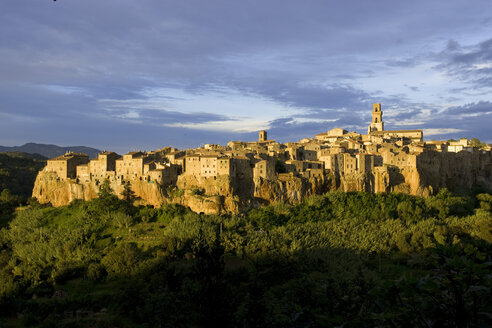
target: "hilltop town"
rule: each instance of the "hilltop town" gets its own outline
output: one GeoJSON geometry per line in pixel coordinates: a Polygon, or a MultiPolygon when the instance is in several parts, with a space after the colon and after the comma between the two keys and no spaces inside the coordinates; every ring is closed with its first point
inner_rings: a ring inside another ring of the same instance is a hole
{"type": "Polygon", "coordinates": [[[209,144],[199,148],[183,150],[167,147],[149,152],[131,152],[122,156],[110,151],[101,152],[96,159],[89,160],[88,155],[69,152],[64,155],[48,160],[46,166],[38,175],[32,195],[42,203],[50,203],[56,206],[65,205],[75,199],[91,199],[96,197],[102,183],[107,180],[114,193],[122,197],[124,190],[130,188],[135,195],[138,203],[159,206],[165,203],[175,203],[190,207],[193,211],[208,213],[236,213],[265,204],[281,201],[291,203],[301,202],[307,196],[333,190],[379,192],[400,192],[422,196],[427,196],[444,187],[449,189],[481,187],[492,189],[492,154],[490,147],[474,148],[466,138],[455,141],[423,141],[423,130],[384,130],[382,104],[373,104],[372,120],[365,135],[336,128],[299,141],[282,144],[268,138],[267,131],[260,131],[258,141],[253,142],[231,141],[225,146],[209,144]]]}

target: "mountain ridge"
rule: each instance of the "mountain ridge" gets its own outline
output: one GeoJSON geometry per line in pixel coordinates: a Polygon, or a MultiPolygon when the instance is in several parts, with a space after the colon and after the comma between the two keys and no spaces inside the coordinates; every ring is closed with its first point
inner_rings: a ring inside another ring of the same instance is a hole
{"type": "Polygon", "coordinates": [[[91,159],[97,157],[97,154],[101,152],[100,150],[94,148],[83,146],[60,146],[52,144],[40,144],[31,142],[25,144],[21,146],[14,146],[10,147],[4,146],[0,146],[0,152],[16,152],[18,151],[30,154],[38,154],[48,158],[53,158],[64,154],[68,151],[83,153],[87,154],[91,159]]]}

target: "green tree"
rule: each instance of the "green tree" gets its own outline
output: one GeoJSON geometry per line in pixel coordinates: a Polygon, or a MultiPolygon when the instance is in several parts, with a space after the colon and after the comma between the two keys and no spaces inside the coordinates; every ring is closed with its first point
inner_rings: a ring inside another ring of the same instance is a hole
{"type": "Polygon", "coordinates": [[[431,251],[426,262],[429,270],[424,274],[414,274],[406,273],[400,279],[380,283],[372,292],[376,297],[372,317],[379,327],[384,322],[384,326],[401,327],[484,327],[492,325],[492,313],[490,313],[492,279],[489,274],[491,265],[487,262],[485,254],[490,252],[490,244],[441,246],[431,251]]]}
{"type": "Polygon", "coordinates": [[[476,138],[471,138],[470,140],[470,144],[473,148],[474,147],[481,149],[487,146],[485,142],[481,142],[480,139],[476,138]]]}
{"type": "Polygon", "coordinates": [[[435,196],[429,197],[426,201],[427,205],[431,210],[435,212],[440,219],[444,219],[451,215],[461,215],[466,214],[467,210],[467,203],[465,199],[461,197],[454,196],[448,189],[442,188],[435,196]]]}
{"type": "Polygon", "coordinates": [[[19,196],[12,195],[8,189],[3,189],[0,195],[0,227],[7,224],[12,217],[16,207],[20,205],[21,200],[19,196]]]}
{"type": "Polygon", "coordinates": [[[122,207],[122,202],[114,193],[112,188],[111,188],[109,180],[105,179],[100,186],[98,194],[98,198],[92,201],[92,206],[95,211],[101,213],[109,213],[117,210],[122,207]]]}
{"type": "Polygon", "coordinates": [[[124,186],[124,188],[122,192],[121,193],[122,198],[123,196],[123,200],[132,205],[134,205],[133,204],[137,198],[134,191],[131,189],[131,185],[129,181],[127,181],[124,186]]]}
{"type": "Polygon", "coordinates": [[[482,209],[488,211],[492,211],[492,195],[491,195],[487,193],[480,193],[482,194],[478,194],[476,197],[479,202],[481,210],[482,209]]]}
{"type": "Polygon", "coordinates": [[[132,216],[122,212],[118,211],[110,214],[111,219],[113,223],[116,227],[123,228],[123,227],[128,229],[129,228],[134,224],[134,219],[132,216]]]}
{"type": "Polygon", "coordinates": [[[19,197],[17,197],[11,194],[11,193],[8,189],[4,189],[0,194],[0,202],[9,203],[18,203],[19,201],[19,197]]]}
{"type": "Polygon", "coordinates": [[[199,314],[199,319],[200,326],[207,327],[215,326],[219,322],[225,326],[230,326],[230,317],[231,312],[227,310],[230,304],[227,284],[224,275],[224,248],[221,242],[220,231],[219,225],[217,226],[215,239],[213,245],[209,248],[202,229],[200,227],[198,242],[195,250],[196,262],[193,269],[193,277],[199,284],[199,289],[194,297],[199,314]]]}
{"type": "Polygon", "coordinates": [[[105,179],[101,185],[100,185],[98,193],[98,198],[102,199],[106,199],[111,198],[114,194],[113,195],[113,190],[110,185],[110,183],[108,179],[105,179]]]}
{"type": "Polygon", "coordinates": [[[137,247],[134,243],[125,243],[119,245],[102,258],[101,262],[104,266],[109,276],[115,277],[118,276],[129,276],[136,272],[137,270],[138,261],[140,256],[139,251],[137,247]]]}

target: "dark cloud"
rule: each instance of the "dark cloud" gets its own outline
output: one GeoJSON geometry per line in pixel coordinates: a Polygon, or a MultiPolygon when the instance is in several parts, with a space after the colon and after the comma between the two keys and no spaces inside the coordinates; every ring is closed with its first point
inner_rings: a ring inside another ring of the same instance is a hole
{"type": "Polygon", "coordinates": [[[479,102],[467,104],[463,106],[453,106],[442,109],[438,107],[426,107],[421,104],[415,104],[415,110],[411,110],[407,113],[398,113],[396,122],[393,122],[392,126],[384,125],[389,129],[424,129],[424,138],[427,140],[437,139],[441,140],[454,139],[465,137],[469,138],[474,137],[478,138],[485,142],[492,143],[492,138],[490,134],[490,122],[492,122],[492,103],[487,101],[479,102]],[[397,122],[406,119],[415,120],[420,124],[415,125],[402,125],[397,122]],[[425,131],[429,131],[433,134],[426,135],[425,131]]]}
{"type": "Polygon", "coordinates": [[[348,85],[338,85],[334,84],[325,86],[303,83],[285,79],[272,81],[261,85],[251,86],[255,93],[261,94],[277,101],[291,106],[309,109],[311,114],[321,115],[320,118],[327,118],[322,115],[330,112],[322,109],[345,109],[349,108],[353,109],[367,107],[372,98],[368,93],[348,85]]]}
{"type": "MultiPolygon", "coordinates": [[[[168,88],[199,95],[229,89],[254,98],[262,98],[293,109],[294,113],[285,113],[286,120],[271,120],[272,131],[280,136],[305,136],[313,131],[322,132],[334,125],[361,126],[370,119],[371,102],[382,102],[391,112],[402,106],[409,108],[416,104],[391,89],[383,90],[359,83],[362,78],[377,78],[383,72],[413,67],[426,59],[419,55],[428,39],[444,40],[462,32],[463,28],[481,26],[487,19],[488,1],[476,1],[472,7],[466,0],[449,1],[445,4],[430,1],[398,2],[387,0],[372,2],[353,1],[333,2],[314,0],[308,5],[295,1],[276,0],[263,2],[215,0],[211,1],[148,1],[144,3],[127,0],[42,1],[16,0],[4,6],[0,12],[0,115],[0,141],[20,143],[45,140],[57,144],[59,139],[74,144],[134,146],[132,140],[160,145],[175,142],[182,145],[195,144],[197,139],[215,142],[242,137],[257,139],[253,134],[233,134],[226,138],[223,132],[171,128],[162,124],[206,123],[210,121],[223,121],[246,114],[233,112],[220,116],[215,108],[196,108],[194,114],[181,112],[171,106],[176,96],[159,95],[164,104],[151,110],[142,104],[153,99],[144,91],[156,88],[168,88]],[[322,120],[319,124],[305,119],[322,120]]],[[[491,45],[489,40],[468,48],[450,40],[443,52],[434,57],[441,62],[439,68],[458,78],[481,85],[490,85],[491,71],[485,64],[490,58],[491,45]]],[[[416,110],[405,110],[400,113],[405,120],[422,114],[418,105],[416,110]]],[[[409,88],[414,92],[423,91],[412,84],[409,88]]]]}
{"type": "Polygon", "coordinates": [[[441,116],[440,119],[432,119],[424,124],[422,128],[433,129],[441,129],[445,130],[453,127],[461,131],[455,132],[443,133],[438,135],[425,137],[427,139],[441,139],[446,140],[451,138],[458,139],[463,137],[470,138],[474,137],[479,139],[488,143],[492,143],[492,139],[490,133],[490,123],[492,120],[492,114],[486,114],[481,116],[478,120],[473,117],[455,117],[441,116]]]}
{"type": "Polygon", "coordinates": [[[437,59],[441,62],[436,68],[445,71],[451,76],[455,77],[461,80],[471,82],[476,87],[492,87],[492,38],[471,46],[462,46],[453,40],[449,41],[445,49],[437,55],[437,59]]]}
{"type": "Polygon", "coordinates": [[[460,47],[459,43],[455,40],[452,39],[448,41],[445,51],[448,52],[452,52],[458,50],[460,47]]]}
{"type": "Polygon", "coordinates": [[[351,131],[356,131],[365,133],[368,123],[363,117],[370,118],[370,110],[366,111],[366,115],[361,115],[348,111],[340,113],[332,120],[325,120],[319,119],[318,115],[313,116],[312,120],[305,121],[306,116],[299,120],[293,117],[276,119],[270,122],[269,137],[275,140],[283,142],[300,140],[304,138],[312,138],[317,134],[327,131],[336,127],[347,129],[351,131]]]}
{"type": "Polygon", "coordinates": [[[452,107],[448,108],[445,112],[445,114],[455,115],[459,115],[482,114],[488,114],[492,113],[492,102],[486,101],[481,101],[477,103],[472,103],[461,106],[452,107]]]}

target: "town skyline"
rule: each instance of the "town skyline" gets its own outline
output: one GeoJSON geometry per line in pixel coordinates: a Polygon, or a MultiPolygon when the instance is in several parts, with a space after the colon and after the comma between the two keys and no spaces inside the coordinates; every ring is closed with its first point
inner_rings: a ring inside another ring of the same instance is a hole
{"type": "Polygon", "coordinates": [[[90,159],[87,154],[71,152],[47,160],[47,165],[38,173],[32,195],[42,203],[50,203],[55,206],[63,206],[76,199],[89,200],[98,196],[103,180],[118,196],[123,197],[131,191],[145,205],[158,206],[170,202],[189,207],[194,211],[210,214],[236,213],[266,204],[281,201],[295,203],[311,195],[337,189],[345,191],[398,192],[427,197],[441,188],[471,187],[480,185],[486,188],[490,185],[491,145],[473,143],[464,138],[457,141],[423,141],[423,130],[388,130],[384,128],[384,114],[380,103],[374,103],[371,114],[372,118],[365,135],[336,128],[296,142],[279,143],[268,137],[268,131],[259,130],[257,142],[231,141],[226,146],[207,143],[204,147],[182,150],[168,146],[148,152],[135,151],[120,155],[112,151],[101,151],[96,158],[90,159]]]}
{"type": "Polygon", "coordinates": [[[279,142],[296,141],[338,127],[363,134],[371,121],[370,110],[372,103],[382,103],[387,129],[422,129],[425,140],[473,137],[492,144],[489,128],[492,118],[492,103],[490,98],[492,61],[491,17],[487,2],[450,1],[399,3],[388,1],[373,3],[353,1],[342,4],[313,1],[308,4],[281,1],[229,3],[222,1],[180,3],[164,1],[150,1],[144,6],[128,1],[97,2],[39,1],[34,3],[22,0],[3,5],[0,14],[0,51],[3,60],[0,66],[0,145],[15,146],[30,142],[64,145],[81,145],[124,152],[139,149],[157,149],[166,145],[182,148],[197,147],[206,143],[223,145],[232,140],[255,140],[259,130],[268,130],[269,136],[279,142]]]}

